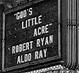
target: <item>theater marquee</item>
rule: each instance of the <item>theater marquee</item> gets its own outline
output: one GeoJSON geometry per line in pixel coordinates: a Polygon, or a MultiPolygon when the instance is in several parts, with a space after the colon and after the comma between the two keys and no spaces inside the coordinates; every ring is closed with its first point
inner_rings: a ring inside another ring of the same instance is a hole
{"type": "Polygon", "coordinates": [[[60,58],[61,57],[60,52],[60,0],[46,0],[32,5],[28,5],[22,6],[19,8],[13,9],[7,12],[3,13],[3,55],[3,65],[2,67],[4,71],[6,71],[19,68],[30,66],[38,64],[39,61],[40,65],[42,63],[44,63],[48,61],[52,61],[60,58]]]}

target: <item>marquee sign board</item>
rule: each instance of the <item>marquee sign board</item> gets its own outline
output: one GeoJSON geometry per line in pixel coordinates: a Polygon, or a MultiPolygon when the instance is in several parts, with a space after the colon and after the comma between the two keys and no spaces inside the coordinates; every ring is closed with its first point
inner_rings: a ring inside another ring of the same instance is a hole
{"type": "Polygon", "coordinates": [[[3,44],[3,65],[2,67],[4,71],[12,70],[15,69],[30,66],[38,64],[39,61],[39,64],[58,59],[61,57],[60,52],[60,0],[46,0],[29,6],[23,6],[22,8],[10,11],[3,13],[3,44]]]}

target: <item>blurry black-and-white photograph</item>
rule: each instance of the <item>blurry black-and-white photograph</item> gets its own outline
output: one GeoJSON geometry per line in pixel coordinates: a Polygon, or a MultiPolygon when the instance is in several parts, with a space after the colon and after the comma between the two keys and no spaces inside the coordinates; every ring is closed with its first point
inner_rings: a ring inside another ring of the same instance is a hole
{"type": "Polygon", "coordinates": [[[0,73],[79,73],[79,19],[78,21],[79,17],[79,0],[0,0],[0,73]]]}

